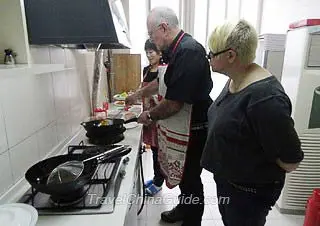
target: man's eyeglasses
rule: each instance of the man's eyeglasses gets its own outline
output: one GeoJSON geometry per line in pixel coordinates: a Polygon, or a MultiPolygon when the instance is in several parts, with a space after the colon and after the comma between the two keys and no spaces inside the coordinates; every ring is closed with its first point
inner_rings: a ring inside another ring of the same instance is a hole
{"type": "MultiPolygon", "coordinates": [[[[153,37],[154,32],[160,29],[161,28],[165,28],[162,26],[164,23],[160,23],[160,24],[150,31],[148,33],[149,39],[151,43],[153,40],[152,35],[153,37]]],[[[165,23],[168,27],[170,25],[167,23],[165,23]]]]}
{"type": "Polygon", "coordinates": [[[159,25],[150,31],[148,33],[149,39],[152,40],[152,36],[154,32],[158,30],[160,27],[161,29],[161,24],[159,24],[159,25]]]}
{"type": "Polygon", "coordinates": [[[227,48],[227,49],[214,53],[211,51],[208,53],[207,57],[209,60],[214,58],[219,55],[228,51],[232,49],[231,48],[227,48]]]}

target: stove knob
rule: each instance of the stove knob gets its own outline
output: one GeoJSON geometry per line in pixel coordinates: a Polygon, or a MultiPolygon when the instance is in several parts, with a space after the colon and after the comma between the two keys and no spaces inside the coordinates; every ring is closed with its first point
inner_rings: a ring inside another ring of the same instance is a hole
{"type": "Polygon", "coordinates": [[[121,170],[119,173],[120,178],[124,179],[123,178],[125,177],[126,173],[126,171],[125,170],[121,170]]]}
{"type": "Polygon", "coordinates": [[[126,164],[129,162],[130,158],[129,157],[125,157],[123,160],[123,163],[126,164]]]}

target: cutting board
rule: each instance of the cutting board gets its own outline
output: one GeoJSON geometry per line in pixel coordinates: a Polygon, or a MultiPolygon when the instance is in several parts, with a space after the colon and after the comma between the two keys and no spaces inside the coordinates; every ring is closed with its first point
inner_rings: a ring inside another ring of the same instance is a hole
{"type": "Polygon", "coordinates": [[[111,79],[112,95],[118,94],[123,92],[134,91],[138,88],[141,82],[141,54],[113,54],[112,57],[111,79]]]}

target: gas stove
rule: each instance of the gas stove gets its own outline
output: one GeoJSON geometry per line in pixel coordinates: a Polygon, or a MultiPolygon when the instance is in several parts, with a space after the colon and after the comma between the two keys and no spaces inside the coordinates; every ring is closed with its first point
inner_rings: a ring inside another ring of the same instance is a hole
{"type": "MultiPolygon", "coordinates": [[[[130,157],[124,157],[106,161],[102,161],[98,166],[95,173],[88,184],[80,191],[76,193],[68,195],[68,197],[62,197],[56,198],[44,193],[39,192],[32,187],[24,194],[20,201],[21,202],[34,206],[38,211],[38,215],[74,215],[97,214],[104,214],[113,213],[117,196],[122,180],[125,175],[125,169],[130,157]]],[[[121,145],[99,145],[95,146],[91,145],[85,145],[86,141],[82,141],[79,145],[72,145],[68,147],[68,154],[84,154],[95,155],[116,147],[121,145]]]]}

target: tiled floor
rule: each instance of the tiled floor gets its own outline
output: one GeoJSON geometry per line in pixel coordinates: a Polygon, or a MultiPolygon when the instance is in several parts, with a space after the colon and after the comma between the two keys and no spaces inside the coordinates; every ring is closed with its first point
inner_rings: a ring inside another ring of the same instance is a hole
{"type": "MultiPolygon", "coordinates": [[[[163,189],[154,199],[150,198],[146,200],[146,204],[142,212],[138,218],[138,226],[166,226],[164,225],[178,226],[181,224],[167,224],[160,221],[160,215],[162,211],[169,210],[177,203],[177,197],[180,192],[179,188],[169,189],[164,185],[163,189]]],[[[217,205],[214,205],[216,195],[215,190],[215,184],[212,177],[212,174],[207,171],[203,171],[202,175],[201,175],[204,186],[205,199],[208,204],[205,205],[205,209],[203,217],[202,226],[223,226],[217,205]]],[[[287,215],[281,214],[275,208],[268,214],[266,226],[302,226],[304,218],[303,216],[287,215]]],[[[152,162],[152,151],[147,151],[143,157],[143,161],[145,180],[152,178],[153,173],[152,162]]]]}

